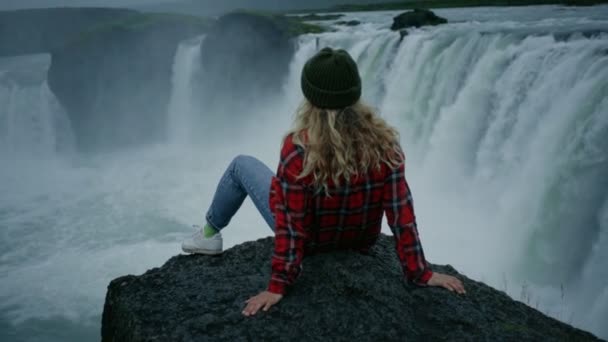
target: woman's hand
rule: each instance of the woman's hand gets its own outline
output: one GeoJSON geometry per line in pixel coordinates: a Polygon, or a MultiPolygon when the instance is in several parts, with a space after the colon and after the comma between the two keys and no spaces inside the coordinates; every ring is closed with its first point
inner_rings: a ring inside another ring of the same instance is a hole
{"type": "Polygon", "coordinates": [[[242,311],[243,315],[248,316],[255,315],[261,307],[265,312],[271,307],[279,302],[283,297],[283,295],[273,293],[268,291],[264,291],[257,295],[248,299],[245,303],[248,303],[244,310],[242,311]]]}
{"type": "Polygon", "coordinates": [[[426,285],[433,286],[443,287],[453,292],[456,292],[460,294],[467,294],[461,281],[455,277],[448,275],[434,272],[426,285]]]}

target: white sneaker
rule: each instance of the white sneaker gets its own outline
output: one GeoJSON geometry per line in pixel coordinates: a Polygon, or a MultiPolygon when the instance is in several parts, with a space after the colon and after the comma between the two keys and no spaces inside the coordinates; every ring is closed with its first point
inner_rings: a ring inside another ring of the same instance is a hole
{"type": "Polygon", "coordinates": [[[193,226],[198,229],[193,235],[182,242],[182,250],[187,253],[192,253],[210,255],[214,255],[221,254],[223,246],[221,234],[220,231],[213,236],[208,238],[205,237],[201,228],[197,226],[193,226]]]}

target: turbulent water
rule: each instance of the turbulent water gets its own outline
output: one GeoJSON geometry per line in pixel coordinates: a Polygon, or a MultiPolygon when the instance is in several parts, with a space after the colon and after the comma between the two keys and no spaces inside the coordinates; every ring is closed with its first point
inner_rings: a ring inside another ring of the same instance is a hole
{"type": "MultiPolygon", "coordinates": [[[[325,45],[345,48],[357,59],[364,81],[364,97],[392,124],[398,127],[407,156],[408,179],[414,194],[422,241],[430,262],[451,264],[471,277],[483,280],[552,316],[607,338],[608,286],[608,130],[608,7],[568,8],[552,7],[437,10],[453,23],[442,26],[412,30],[403,40],[388,29],[394,12],[348,14],[347,18],[362,20],[360,27],[341,27],[335,32],[301,37],[282,92],[227,131],[215,132],[212,119],[223,113],[205,113],[192,89],[206,74],[197,64],[204,37],[183,42],[176,52],[171,100],[168,110],[170,142],[110,154],[85,156],[72,153],[69,121],[49,89],[40,70],[49,67],[45,56],[0,60],[0,234],[0,340],[98,340],[100,316],[107,283],[115,277],[160,265],[169,257],[180,252],[179,241],[191,230],[190,225],[201,221],[222,171],[236,154],[253,154],[275,169],[281,136],[290,125],[291,115],[301,99],[298,77],[304,61],[325,45]]],[[[223,234],[226,247],[271,233],[248,201],[223,234]]]]}

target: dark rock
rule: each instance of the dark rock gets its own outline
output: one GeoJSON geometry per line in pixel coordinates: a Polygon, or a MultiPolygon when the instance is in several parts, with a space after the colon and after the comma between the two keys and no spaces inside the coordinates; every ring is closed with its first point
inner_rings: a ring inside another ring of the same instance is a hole
{"type": "Polygon", "coordinates": [[[360,25],[361,22],[357,20],[351,20],[349,21],[340,21],[336,22],[337,25],[354,26],[356,26],[360,25]]]}
{"type": "Polygon", "coordinates": [[[206,27],[202,21],[184,16],[156,15],[137,14],[120,21],[113,22],[83,33],[67,45],[52,51],[52,62],[48,75],[49,86],[67,111],[74,131],[78,148],[84,150],[111,149],[156,141],[165,137],[167,129],[167,108],[171,91],[172,67],[177,46],[182,40],[202,34],[206,27]]]}
{"type": "Polygon", "coordinates": [[[248,114],[252,105],[259,101],[268,101],[268,98],[280,92],[295,50],[295,43],[292,39],[292,22],[284,16],[279,16],[247,12],[234,12],[221,17],[207,35],[202,48],[202,67],[205,72],[201,87],[197,92],[201,94],[200,102],[210,115],[235,115],[241,117],[248,114]]]}
{"type": "Polygon", "coordinates": [[[419,341],[598,341],[594,336],[548,317],[538,311],[512,299],[504,293],[459,274],[451,266],[433,266],[434,270],[452,274],[463,280],[468,295],[460,296],[439,288],[419,288],[405,285],[394,248],[394,238],[382,235],[368,256],[352,252],[339,252],[310,256],[304,260],[302,276],[281,302],[270,310],[248,318],[241,314],[245,300],[266,287],[269,278],[273,239],[267,238],[235,246],[218,257],[180,255],[172,258],[160,268],[153,269],[140,276],[126,276],[114,280],[109,284],[102,320],[102,341],[321,341],[394,341],[398,340],[419,341]]]}
{"type": "Polygon", "coordinates": [[[422,26],[443,24],[447,23],[447,19],[435,15],[432,11],[424,9],[415,9],[412,11],[405,12],[393,18],[394,21],[390,29],[396,31],[406,28],[413,27],[417,28],[422,26]]]}
{"type": "Polygon", "coordinates": [[[136,11],[121,9],[87,8],[54,8],[50,9],[36,9],[9,11],[0,11],[0,56],[20,55],[49,52],[62,47],[85,31],[97,26],[107,23],[121,20],[137,14],[136,11]]]}
{"type": "Polygon", "coordinates": [[[399,31],[400,37],[400,41],[409,34],[407,30],[406,29],[402,29],[400,30],[399,31]]]}
{"type": "Polygon", "coordinates": [[[326,21],[335,20],[340,18],[344,16],[343,14],[337,14],[319,15],[315,13],[296,17],[303,21],[326,21]]]}

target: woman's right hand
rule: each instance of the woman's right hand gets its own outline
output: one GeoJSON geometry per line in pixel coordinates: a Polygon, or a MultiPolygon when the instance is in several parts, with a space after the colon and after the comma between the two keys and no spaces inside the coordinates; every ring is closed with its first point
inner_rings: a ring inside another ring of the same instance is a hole
{"type": "Polygon", "coordinates": [[[448,275],[440,273],[434,272],[430,279],[428,280],[427,285],[430,286],[434,286],[443,287],[453,292],[456,292],[460,294],[465,294],[466,292],[462,283],[458,278],[448,275]]]}

